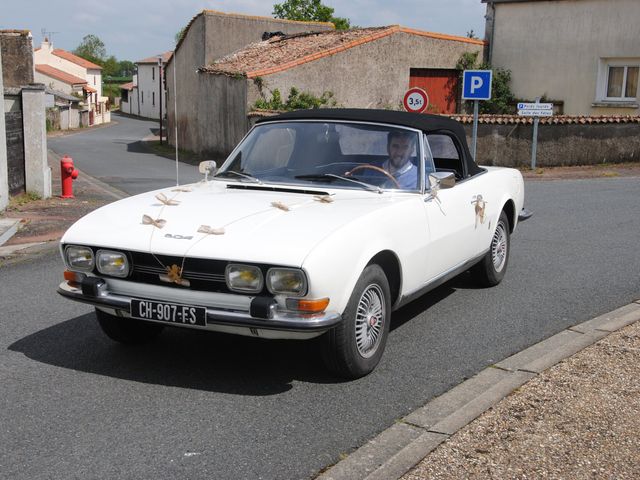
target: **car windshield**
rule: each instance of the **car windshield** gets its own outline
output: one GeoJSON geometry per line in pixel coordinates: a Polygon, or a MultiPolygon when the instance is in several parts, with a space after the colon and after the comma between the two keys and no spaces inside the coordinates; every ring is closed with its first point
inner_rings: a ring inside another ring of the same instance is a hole
{"type": "Polygon", "coordinates": [[[419,179],[422,168],[419,133],[414,130],[397,127],[356,123],[298,121],[266,123],[256,126],[225,162],[216,177],[239,182],[283,183],[303,185],[316,184],[328,184],[337,188],[365,189],[374,191],[393,190],[418,191],[420,187],[419,179]]]}

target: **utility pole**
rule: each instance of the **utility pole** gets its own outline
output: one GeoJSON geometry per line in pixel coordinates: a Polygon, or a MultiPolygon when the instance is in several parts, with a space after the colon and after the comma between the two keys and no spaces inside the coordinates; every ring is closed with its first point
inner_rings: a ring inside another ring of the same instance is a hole
{"type": "Polygon", "coordinates": [[[162,139],[163,135],[162,101],[163,92],[162,89],[162,56],[158,56],[158,68],[159,90],[159,107],[160,123],[159,121],[160,129],[160,145],[162,145],[163,141],[162,139]]]}

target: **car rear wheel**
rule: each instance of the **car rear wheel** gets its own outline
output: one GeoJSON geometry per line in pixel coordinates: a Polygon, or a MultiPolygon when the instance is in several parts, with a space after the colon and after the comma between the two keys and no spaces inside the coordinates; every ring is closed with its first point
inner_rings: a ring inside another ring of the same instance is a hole
{"type": "Polygon", "coordinates": [[[100,310],[96,309],[95,313],[99,324],[104,333],[111,339],[117,342],[125,344],[139,344],[146,343],[156,338],[164,328],[164,325],[160,325],[149,322],[141,321],[129,318],[119,317],[104,312],[100,310]]]}
{"type": "Polygon", "coordinates": [[[388,281],[381,267],[377,265],[369,265],[365,269],[356,284],[343,315],[343,320],[339,325],[325,334],[323,338],[323,358],[326,365],[331,371],[345,378],[358,378],[366,375],[375,369],[381,358],[385,347],[389,329],[391,309],[390,292],[388,281]]]}
{"type": "Polygon", "coordinates": [[[491,242],[490,249],[480,262],[473,267],[471,271],[475,279],[481,286],[488,287],[494,286],[500,283],[505,275],[508,263],[510,250],[510,229],[508,219],[506,213],[502,211],[495,229],[491,242]]]}

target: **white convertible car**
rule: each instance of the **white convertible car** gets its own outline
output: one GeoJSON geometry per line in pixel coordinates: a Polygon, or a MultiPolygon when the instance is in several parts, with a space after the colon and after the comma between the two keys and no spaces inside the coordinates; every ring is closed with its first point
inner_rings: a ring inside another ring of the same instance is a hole
{"type": "Polygon", "coordinates": [[[276,339],[320,339],[326,366],[339,375],[355,379],[372,371],[380,360],[387,340],[392,311],[468,269],[484,287],[500,283],[508,266],[511,232],[531,214],[523,209],[524,192],[522,175],[515,169],[477,166],[470,155],[462,125],[445,117],[379,110],[325,109],[293,112],[258,121],[218,170],[214,162],[203,162],[200,168],[205,177],[200,183],[167,188],[131,197],[98,209],[75,223],[61,239],[61,252],[67,270],[57,292],[70,299],[94,305],[99,326],[115,342],[138,343],[154,339],[166,325],[276,339]]]}

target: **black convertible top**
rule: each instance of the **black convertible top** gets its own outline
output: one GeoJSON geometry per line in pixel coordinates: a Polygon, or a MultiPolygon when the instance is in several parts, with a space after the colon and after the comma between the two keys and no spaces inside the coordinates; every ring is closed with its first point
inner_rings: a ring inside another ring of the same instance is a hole
{"type": "Polygon", "coordinates": [[[368,109],[353,109],[324,108],[318,109],[299,110],[285,113],[276,116],[259,119],[256,123],[287,120],[335,120],[371,122],[384,123],[418,129],[426,133],[447,132],[454,134],[458,139],[462,150],[467,176],[476,174],[482,171],[474,162],[469,151],[466,139],[466,133],[462,125],[454,120],[440,115],[420,114],[399,111],[368,109]]]}

